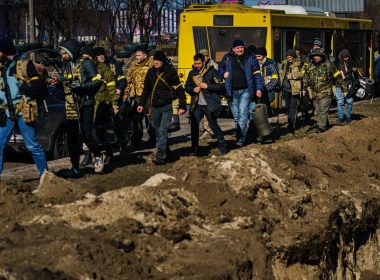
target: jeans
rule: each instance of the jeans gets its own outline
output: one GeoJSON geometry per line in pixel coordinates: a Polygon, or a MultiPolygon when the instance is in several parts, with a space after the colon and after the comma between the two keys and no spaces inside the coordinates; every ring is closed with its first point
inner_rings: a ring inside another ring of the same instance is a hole
{"type": "Polygon", "coordinates": [[[156,148],[162,150],[163,150],[167,149],[168,145],[168,129],[171,122],[172,115],[173,111],[172,105],[171,103],[160,107],[152,107],[152,113],[151,118],[152,118],[151,122],[152,126],[155,130],[156,136],[156,148]]]}
{"type": "Polygon", "coordinates": [[[227,150],[227,144],[224,138],[224,135],[219,125],[218,125],[216,116],[208,110],[207,106],[203,105],[198,105],[194,111],[191,115],[191,133],[192,149],[195,150],[198,148],[199,134],[199,126],[201,119],[205,116],[209,124],[212,131],[217,139],[219,148],[222,152],[227,150]]]}
{"type": "Polygon", "coordinates": [[[352,97],[344,96],[344,95],[341,88],[339,87],[336,88],[337,110],[338,112],[338,117],[339,121],[343,121],[344,117],[344,103],[346,100],[346,120],[349,121],[351,120],[351,115],[353,103],[353,99],[352,97]]]}
{"type": "Polygon", "coordinates": [[[231,110],[234,117],[235,122],[237,129],[237,142],[244,143],[247,129],[247,124],[249,112],[249,107],[251,100],[251,96],[249,93],[248,89],[243,89],[245,90],[234,90],[233,92],[233,96],[231,110]]]}
{"type": "Polygon", "coordinates": [[[94,126],[94,106],[92,105],[88,105],[86,106],[82,106],[81,109],[81,116],[80,120],[81,124],[81,131],[83,135],[83,138],[84,142],[92,153],[93,153],[95,157],[100,157],[101,155],[101,150],[99,145],[93,134],[94,126]]]}
{"type": "MultiPolygon", "coordinates": [[[[44,171],[48,169],[45,154],[42,146],[39,142],[35,132],[35,126],[28,124],[26,124],[20,115],[17,120],[18,127],[23,137],[25,146],[26,146],[27,150],[31,153],[37,168],[40,176],[42,175],[44,171]]],[[[7,117],[6,123],[4,127],[0,127],[0,174],[2,174],[3,168],[3,161],[5,148],[7,144],[12,136],[13,129],[11,120],[7,117]]]]}

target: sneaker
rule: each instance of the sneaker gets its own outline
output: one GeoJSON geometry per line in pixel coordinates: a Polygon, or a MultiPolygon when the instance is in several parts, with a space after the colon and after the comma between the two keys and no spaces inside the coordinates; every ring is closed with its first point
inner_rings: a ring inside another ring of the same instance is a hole
{"type": "Polygon", "coordinates": [[[94,169],[95,173],[101,173],[103,171],[104,167],[104,162],[102,156],[100,157],[96,157],[95,160],[94,169]]]}
{"type": "Polygon", "coordinates": [[[239,147],[243,147],[244,143],[242,141],[238,140],[236,143],[237,146],[239,147]]]}
{"type": "Polygon", "coordinates": [[[84,167],[87,166],[92,163],[92,155],[90,151],[88,150],[87,149],[84,153],[84,157],[80,164],[80,166],[84,167]]]}
{"type": "Polygon", "coordinates": [[[70,170],[63,174],[64,177],[67,178],[76,178],[80,177],[80,170],[73,167],[70,170]]]}
{"type": "Polygon", "coordinates": [[[344,126],[344,120],[342,119],[338,119],[338,125],[342,126],[343,124],[344,126]]]}

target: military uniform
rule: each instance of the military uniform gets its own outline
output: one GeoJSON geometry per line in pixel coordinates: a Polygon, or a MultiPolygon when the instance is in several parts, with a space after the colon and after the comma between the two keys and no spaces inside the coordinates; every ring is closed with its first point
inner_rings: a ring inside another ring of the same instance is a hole
{"type": "Polygon", "coordinates": [[[346,91],[346,87],[340,73],[332,63],[326,62],[326,56],[323,49],[313,49],[311,52],[311,62],[305,67],[305,71],[303,79],[303,84],[313,102],[317,115],[319,132],[326,131],[328,119],[328,114],[333,94],[333,87],[338,86],[342,88],[346,91]],[[313,60],[315,55],[323,58],[321,62],[318,63],[313,60]]]}
{"type": "Polygon", "coordinates": [[[296,126],[298,105],[300,100],[300,96],[302,88],[302,76],[303,78],[302,69],[302,62],[293,55],[294,59],[292,63],[289,63],[286,59],[280,64],[279,69],[280,81],[283,89],[282,91],[285,102],[288,115],[288,129],[290,133],[293,133],[296,126]],[[291,87],[286,88],[285,85],[286,84],[291,87]]]}

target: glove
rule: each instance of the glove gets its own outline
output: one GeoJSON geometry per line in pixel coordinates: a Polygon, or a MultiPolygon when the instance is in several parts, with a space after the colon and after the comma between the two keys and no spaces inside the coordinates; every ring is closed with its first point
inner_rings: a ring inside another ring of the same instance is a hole
{"type": "Polygon", "coordinates": [[[74,90],[72,91],[80,90],[82,87],[80,83],[72,83],[69,85],[70,89],[74,90]]]}
{"type": "Polygon", "coordinates": [[[26,83],[22,83],[19,87],[19,91],[21,94],[28,95],[30,92],[30,88],[26,83]]]}

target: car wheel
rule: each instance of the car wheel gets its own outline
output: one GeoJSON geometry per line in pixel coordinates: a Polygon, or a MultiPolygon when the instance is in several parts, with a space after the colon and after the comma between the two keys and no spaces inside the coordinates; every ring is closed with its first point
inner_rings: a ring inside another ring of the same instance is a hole
{"type": "Polygon", "coordinates": [[[64,128],[60,128],[56,136],[54,141],[53,156],[54,159],[57,159],[69,156],[68,139],[67,133],[65,129],[64,128]]]}

